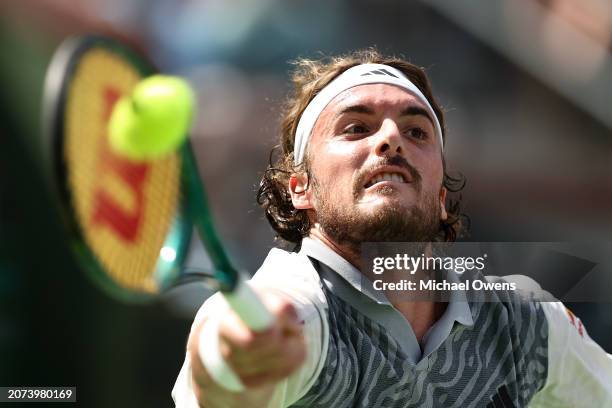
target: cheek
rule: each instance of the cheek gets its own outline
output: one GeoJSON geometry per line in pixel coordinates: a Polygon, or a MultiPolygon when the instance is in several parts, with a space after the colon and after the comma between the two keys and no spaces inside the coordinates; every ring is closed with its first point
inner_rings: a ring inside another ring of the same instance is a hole
{"type": "Polygon", "coordinates": [[[363,143],[361,143],[358,141],[337,141],[330,141],[324,144],[321,149],[324,155],[328,157],[333,160],[346,160],[350,161],[357,157],[359,153],[362,149],[360,148],[363,143]]]}
{"type": "Polygon", "coordinates": [[[424,171],[422,174],[426,174],[429,176],[424,177],[424,181],[427,186],[426,188],[433,194],[438,196],[443,183],[443,169],[441,165],[437,166],[430,166],[430,168],[424,171]]]}
{"type": "Polygon", "coordinates": [[[319,150],[319,154],[317,158],[319,166],[318,167],[325,175],[324,179],[333,185],[343,188],[352,188],[352,179],[358,172],[364,160],[361,150],[356,142],[334,142],[325,144],[319,150]]]}
{"type": "Polygon", "coordinates": [[[414,165],[419,172],[422,178],[422,188],[428,195],[433,193],[438,194],[442,185],[443,179],[443,169],[441,157],[433,157],[430,155],[415,155],[408,158],[409,162],[414,165]]]}

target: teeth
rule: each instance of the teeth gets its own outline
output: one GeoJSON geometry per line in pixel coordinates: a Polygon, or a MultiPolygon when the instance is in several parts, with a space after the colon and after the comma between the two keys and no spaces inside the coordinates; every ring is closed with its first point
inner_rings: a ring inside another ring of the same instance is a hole
{"type": "Polygon", "coordinates": [[[382,173],[377,175],[371,180],[367,183],[366,187],[369,187],[379,182],[384,181],[393,181],[401,183],[405,183],[405,179],[404,179],[403,175],[402,175],[398,173],[382,173]]]}

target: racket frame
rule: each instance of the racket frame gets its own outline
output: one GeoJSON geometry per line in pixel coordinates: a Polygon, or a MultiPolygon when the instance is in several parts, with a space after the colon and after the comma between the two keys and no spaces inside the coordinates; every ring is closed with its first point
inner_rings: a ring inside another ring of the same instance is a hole
{"type": "MultiPolygon", "coordinates": [[[[94,251],[87,245],[85,234],[78,221],[69,184],[67,166],[64,159],[66,101],[71,84],[82,57],[90,50],[100,48],[118,55],[128,62],[143,78],[157,73],[152,64],[143,56],[136,53],[119,42],[100,36],[90,35],[69,38],[62,43],[54,55],[48,68],[45,83],[42,111],[42,125],[46,162],[45,166],[55,201],[69,239],[69,246],[91,279],[107,293],[122,301],[141,303],[150,301],[155,298],[155,293],[140,292],[122,287],[109,276],[94,251]]],[[[182,200],[178,205],[176,216],[167,234],[167,239],[171,239],[177,255],[173,261],[157,265],[154,274],[161,274],[165,277],[158,281],[160,292],[180,278],[181,270],[186,258],[192,234],[192,228],[186,217],[187,209],[187,200],[182,200]]]]}
{"type": "MultiPolygon", "coordinates": [[[[151,63],[116,41],[101,36],[84,36],[70,39],[63,43],[54,56],[47,73],[43,104],[43,127],[46,131],[47,151],[51,153],[49,167],[59,206],[70,238],[70,245],[93,280],[109,293],[123,300],[132,301],[146,301],[155,297],[147,293],[138,294],[115,283],[108,275],[95,254],[86,243],[84,234],[75,215],[64,159],[65,112],[68,87],[83,54],[94,47],[100,47],[123,56],[144,78],[157,72],[151,63]]],[[[250,328],[263,331],[273,323],[273,317],[249,285],[245,282],[246,274],[238,272],[231,263],[215,229],[205,189],[200,177],[196,159],[193,153],[191,143],[188,139],[178,151],[181,167],[180,171],[181,195],[175,220],[166,237],[174,234],[179,243],[175,246],[176,256],[169,266],[178,281],[188,250],[193,224],[198,232],[214,267],[214,277],[219,289],[230,305],[250,328]]]]}

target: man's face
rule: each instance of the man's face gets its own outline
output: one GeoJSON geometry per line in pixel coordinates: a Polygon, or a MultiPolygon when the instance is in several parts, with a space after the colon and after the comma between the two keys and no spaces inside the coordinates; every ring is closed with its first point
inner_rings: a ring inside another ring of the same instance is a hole
{"type": "Polygon", "coordinates": [[[310,187],[302,194],[302,200],[293,199],[297,208],[311,208],[314,220],[327,235],[338,243],[356,246],[365,241],[431,241],[438,231],[440,220],[447,218],[444,208],[445,190],[442,186],[443,172],[440,142],[425,106],[414,96],[401,88],[386,84],[369,84],[355,87],[341,93],[324,109],[316,122],[308,148],[310,167],[310,187]]]}

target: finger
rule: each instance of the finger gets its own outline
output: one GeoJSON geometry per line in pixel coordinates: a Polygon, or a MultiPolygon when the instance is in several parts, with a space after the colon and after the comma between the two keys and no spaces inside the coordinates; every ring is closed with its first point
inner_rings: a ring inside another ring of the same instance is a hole
{"type": "Polygon", "coordinates": [[[286,378],[297,370],[304,362],[306,355],[304,347],[296,347],[293,351],[284,355],[284,359],[275,360],[276,364],[262,371],[248,371],[240,373],[237,373],[246,387],[255,387],[270,383],[276,383],[286,378]]]}
{"type": "Polygon", "coordinates": [[[283,371],[287,369],[294,369],[302,363],[306,355],[306,345],[304,339],[299,337],[295,337],[285,341],[277,348],[270,352],[250,354],[238,357],[236,360],[228,363],[233,364],[232,368],[240,375],[254,375],[262,373],[283,371]]]}
{"type": "Polygon", "coordinates": [[[305,341],[303,333],[303,327],[298,324],[293,323],[286,324],[273,333],[260,335],[245,348],[236,347],[231,341],[226,342],[227,346],[226,354],[222,354],[226,360],[236,365],[243,365],[254,364],[281,356],[282,357],[285,349],[289,349],[292,347],[305,347],[305,341]]]}
{"type": "Polygon", "coordinates": [[[286,324],[285,325],[281,327],[281,333],[283,337],[296,337],[303,336],[304,327],[304,323],[300,321],[301,322],[293,322],[286,324]]]}
{"type": "Polygon", "coordinates": [[[260,332],[255,332],[246,326],[235,313],[231,312],[223,320],[220,325],[219,332],[220,339],[226,341],[234,348],[248,350],[257,348],[262,344],[273,341],[275,337],[280,337],[280,329],[276,322],[267,330],[260,332]]]}
{"type": "Polygon", "coordinates": [[[282,337],[299,335],[301,332],[301,327],[296,309],[292,304],[282,297],[275,295],[266,299],[277,319],[272,327],[262,332],[254,332],[245,325],[235,313],[229,313],[221,324],[219,333],[221,338],[229,344],[231,349],[240,349],[247,352],[254,351],[262,352],[268,348],[275,348],[282,337]]]}

